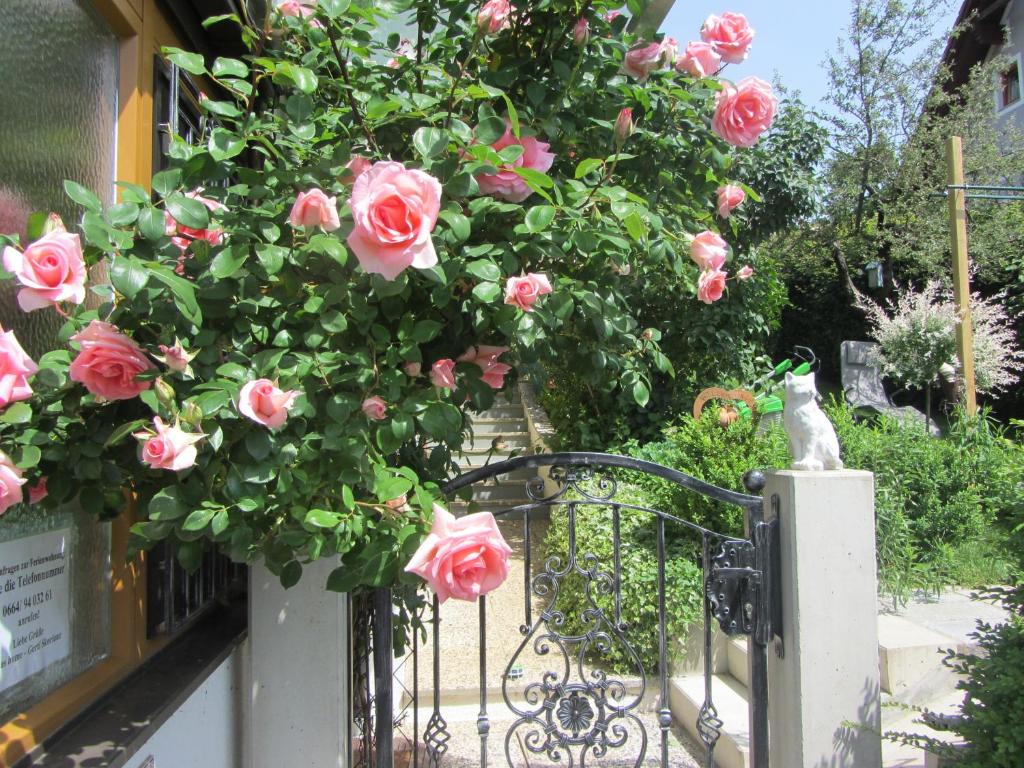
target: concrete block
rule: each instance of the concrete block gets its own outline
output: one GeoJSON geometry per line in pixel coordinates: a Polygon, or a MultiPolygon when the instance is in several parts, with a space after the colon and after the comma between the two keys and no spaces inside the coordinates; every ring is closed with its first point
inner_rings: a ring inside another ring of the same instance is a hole
{"type": "MultiPolygon", "coordinates": [[[[747,689],[729,674],[714,674],[712,678],[712,700],[719,717],[722,721],[721,734],[714,751],[715,765],[719,768],[750,768],[749,707],[747,689]]],[[[697,730],[697,722],[700,710],[705,700],[704,674],[694,674],[670,679],[669,692],[670,708],[677,723],[681,724],[699,745],[703,745],[697,730]]]]}
{"type": "Polygon", "coordinates": [[[880,708],[873,474],[848,470],[820,472],[784,471],[770,472],[764,494],[767,516],[772,516],[772,496],[779,499],[783,657],[769,651],[769,705],[771,765],[789,768],[864,768],[881,765],[880,708]]]}
{"type": "Polygon", "coordinates": [[[338,561],[324,560],[305,566],[301,581],[289,590],[282,589],[279,579],[260,564],[250,567],[249,663],[249,694],[247,698],[246,768],[271,768],[299,764],[324,768],[348,768],[350,735],[348,596],[325,590],[326,578],[338,561]]]}

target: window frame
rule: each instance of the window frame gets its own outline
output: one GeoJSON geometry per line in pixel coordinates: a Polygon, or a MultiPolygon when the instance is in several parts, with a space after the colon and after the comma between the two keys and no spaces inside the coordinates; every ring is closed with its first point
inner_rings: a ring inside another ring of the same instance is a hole
{"type": "Polygon", "coordinates": [[[1021,52],[1010,57],[1010,65],[1004,73],[1000,74],[995,93],[995,98],[996,116],[1002,116],[1011,112],[1020,107],[1024,102],[1024,68],[1024,64],[1021,52]],[[1015,69],[1017,76],[1017,99],[1009,104],[1003,104],[1003,98],[1004,84],[1003,79],[1005,72],[1010,71],[1011,67],[1015,69]]]}
{"type": "MultiPolygon", "coordinates": [[[[12,765],[37,749],[60,728],[80,714],[153,655],[167,645],[173,635],[147,638],[146,553],[141,553],[126,561],[130,527],[136,519],[135,499],[126,491],[124,512],[111,523],[111,639],[109,656],[51,693],[7,723],[0,723],[0,765],[12,765]]],[[[105,21],[118,39],[118,107],[116,145],[115,178],[150,189],[153,165],[153,105],[154,63],[163,46],[181,46],[181,42],[157,0],[86,0],[92,9],[105,21]]]]}

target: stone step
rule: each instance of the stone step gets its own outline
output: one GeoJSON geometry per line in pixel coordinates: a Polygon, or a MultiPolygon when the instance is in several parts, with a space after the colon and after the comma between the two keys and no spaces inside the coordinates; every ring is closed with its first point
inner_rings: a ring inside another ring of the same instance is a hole
{"type": "MultiPolygon", "coordinates": [[[[750,768],[749,729],[749,701],[746,687],[730,674],[717,674],[712,676],[712,701],[723,724],[714,751],[715,763],[718,768],[750,768]]],[[[702,673],[672,678],[670,682],[670,705],[674,718],[698,743],[702,744],[697,727],[698,716],[705,699],[705,685],[702,673]]]]}
{"type": "MultiPolygon", "coordinates": [[[[919,720],[924,708],[936,713],[950,715],[959,714],[963,696],[963,691],[946,692],[943,697],[929,702],[922,707],[911,708],[892,702],[891,698],[883,693],[882,720],[882,731],[917,735],[934,738],[941,741],[955,744],[961,742],[953,732],[935,730],[919,720]]],[[[918,747],[885,739],[882,744],[883,756],[882,764],[884,768],[933,768],[937,763],[935,757],[929,762],[927,753],[918,747]]]]}
{"type": "Polygon", "coordinates": [[[959,677],[942,663],[947,649],[963,651],[969,647],[955,638],[899,616],[881,613],[878,617],[880,685],[883,691],[889,694],[897,701],[916,704],[936,699],[955,688],[959,677]]]}
{"type": "Polygon", "coordinates": [[[525,449],[529,447],[529,433],[525,431],[513,432],[505,432],[485,433],[475,432],[472,441],[463,445],[463,451],[488,451],[496,441],[500,443],[499,447],[503,450],[525,449]]]}
{"type": "Polygon", "coordinates": [[[471,419],[472,429],[476,435],[487,434],[528,433],[528,424],[525,418],[519,418],[512,417],[493,419],[475,418],[471,419]]]}
{"type": "Polygon", "coordinates": [[[728,672],[741,684],[745,687],[749,687],[748,646],[748,637],[734,637],[727,640],[727,662],[728,672]]]}
{"type": "Polygon", "coordinates": [[[514,501],[522,503],[529,503],[529,498],[525,489],[525,482],[521,480],[507,480],[500,483],[487,483],[474,488],[473,499],[481,503],[488,503],[502,501],[514,501]]]}
{"type": "Polygon", "coordinates": [[[520,404],[506,404],[504,405],[496,405],[489,409],[476,414],[473,418],[486,420],[493,419],[520,419],[524,418],[524,407],[520,404]]]}

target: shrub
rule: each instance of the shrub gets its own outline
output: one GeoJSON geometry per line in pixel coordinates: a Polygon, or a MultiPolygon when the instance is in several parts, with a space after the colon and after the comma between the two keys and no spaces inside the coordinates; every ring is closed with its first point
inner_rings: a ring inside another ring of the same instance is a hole
{"type": "MultiPolygon", "coordinates": [[[[649,512],[623,509],[620,523],[621,593],[622,619],[627,625],[624,635],[648,672],[657,669],[659,659],[656,519],[649,512]]],[[[678,649],[674,639],[684,636],[691,624],[701,619],[703,579],[693,540],[682,534],[678,526],[668,523],[666,527],[666,600],[667,636],[670,640],[670,652],[678,649]]],[[[579,559],[587,553],[595,555],[602,571],[612,574],[614,559],[612,511],[608,508],[583,506],[577,510],[576,529],[579,559]]],[[[566,613],[566,621],[561,630],[564,634],[584,633],[593,626],[593,621],[583,622],[582,612],[592,606],[587,597],[585,580],[578,575],[564,580],[560,586],[557,608],[566,613]]],[[[564,556],[567,550],[568,516],[564,509],[553,509],[550,526],[544,541],[545,557],[564,556]]],[[[610,668],[621,674],[636,674],[635,662],[623,645],[613,638],[607,651],[596,654],[610,668]]],[[[614,594],[601,594],[594,589],[595,601],[610,621],[614,621],[614,594]]],[[[635,488],[621,488],[617,499],[624,503],[647,504],[646,496],[635,488]]]]}
{"type": "MultiPolygon", "coordinates": [[[[743,492],[742,476],[749,470],[779,468],[789,465],[789,456],[786,435],[780,427],[773,426],[760,433],[754,422],[739,420],[724,428],[719,424],[714,408],[707,408],[699,421],[686,416],[664,431],[664,439],[642,446],[632,445],[629,451],[634,456],[679,470],[717,486],[743,492]]],[[[710,500],[658,478],[645,476],[636,481],[650,507],[670,511],[677,516],[726,535],[738,535],[743,533],[743,510],[734,506],[710,500]]]]}
{"type": "Polygon", "coordinates": [[[968,745],[955,764],[961,768],[1018,768],[1024,753],[1024,697],[1020,694],[1024,686],[1024,588],[1001,593],[1004,604],[1010,611],[1008,621],[997,626],[981,622],[973,635],[979,647],[977,652],[954,655],[949,663],[954,670],[966,677],[958,686],[966,693],[962,709],[963,720],[954,728],[968,745]]]}

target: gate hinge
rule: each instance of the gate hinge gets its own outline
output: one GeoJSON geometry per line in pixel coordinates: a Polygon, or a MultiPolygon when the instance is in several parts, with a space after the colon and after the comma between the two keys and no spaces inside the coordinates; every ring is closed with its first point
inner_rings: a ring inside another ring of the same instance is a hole
{"type": "Polygon", "coordinates": [[[711,558],[705,582],[705,593],[713,616],[727,635],[752,635],[755,641],[763,645],[768,643],[772,634],[772,610],[771,606],[773,573],[770,566],[775,522],[759,522],[754,529],[753,540],[725,540],[711,558]]]}

